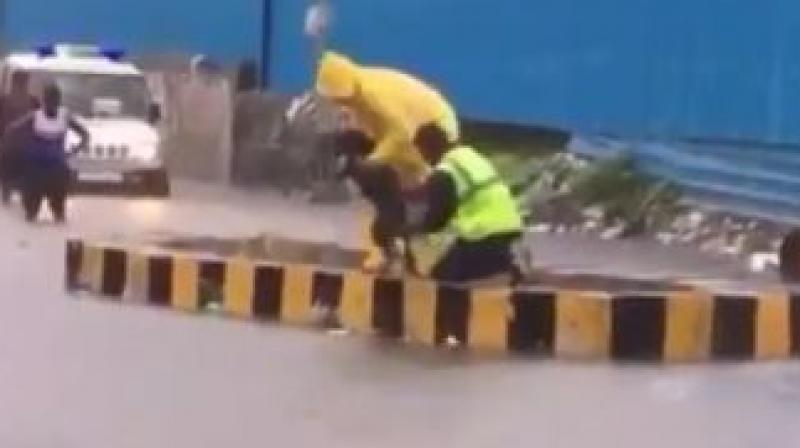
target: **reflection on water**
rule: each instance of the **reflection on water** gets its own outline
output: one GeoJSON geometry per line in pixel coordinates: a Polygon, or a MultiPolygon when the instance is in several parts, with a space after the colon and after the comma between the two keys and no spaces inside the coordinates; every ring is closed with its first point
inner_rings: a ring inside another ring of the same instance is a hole
{"type": "Polygon", "coordinates": [[[125,203],[125,216],[138,224],[151,225],[163,220],[166,212],[167,205],[165,201],[157,199],[137,199],[125,203]]]}

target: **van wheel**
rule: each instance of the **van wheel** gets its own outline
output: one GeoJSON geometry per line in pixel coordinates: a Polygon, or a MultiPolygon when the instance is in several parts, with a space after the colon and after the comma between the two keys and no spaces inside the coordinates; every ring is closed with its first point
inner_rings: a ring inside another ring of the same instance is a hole
{"type": "Polygon", "coordinates": [[[148,173],[146,185],[147,194],[154,197],[169,197],[171,192],[168,173],[163,169],[148,173]]]}

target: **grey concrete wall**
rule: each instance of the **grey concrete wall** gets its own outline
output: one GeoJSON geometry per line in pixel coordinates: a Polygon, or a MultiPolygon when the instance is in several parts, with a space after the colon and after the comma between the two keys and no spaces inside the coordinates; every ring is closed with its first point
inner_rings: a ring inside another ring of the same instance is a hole
{"type": "Polygon", "coordinates": [[[292,167],[282,148],[282,137],[284,121],[284,114],[291,101],[290,96],[275,93],[251,92],[237,95],[234,100],[233,127],[232,135],[233,141],[233,158],[232,162],[234,182],[241,185],[275,185],[292,175],[292,167]]]}
{"type": "Polygon", "coordinates": [[[202,79],[179,74],[164,74],[164,111],[165,159],[172,175],[202,181],[218,183],[226,183],[230,182],[232,143],[231,139],[232,117],[232,97],[230,83],[224,78],[202,79]]]}
{"type": "Polygon", "coordinates": [[[165,143],[165,159],[171,174],[176,177],[212,183],[219,183],[261,188],[276,188],[286,193],[304,191],[321,200],[345,199],[349,196],[344,183],[335,176],[335,148],[330,137],[338,122],[337,108],[317,98],[308,96],[296,97],[274,92],[250,92],[234,94],[232,84],[226,76],[219,76],[212,79],[191,77],[183,68],[161,69],[148,75],[155,99],[162,105],[164,117],[162,127],[165,143]]]}
{"type": "Polygon", "coordinates": [[[335,167],[335,147],[330,137],[337,123],[336,109],[331,105],[308,96],[294,98],[284,95],[272,93],[255,92],[238,95],[235,101],[233,136],[234,147],[233,168],[235,182],[247,185],[266,185],[280,189],[287,193],[300,190],[312,193],[312,197],[319,200],[347,199],[348,194],[342,181],[336,178],[335,167]]]}

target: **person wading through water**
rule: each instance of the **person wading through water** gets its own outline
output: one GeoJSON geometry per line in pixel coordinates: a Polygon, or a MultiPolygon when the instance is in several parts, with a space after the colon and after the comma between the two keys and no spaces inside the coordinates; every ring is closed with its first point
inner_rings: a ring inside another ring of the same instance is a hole
{"type": "Polygon", "coordinates": [[[10,125],[21,118],[26,116],[39,107],[39,100],[29,92],[29,75],[25,72],[17,71],[12,74],[11,81],[11,91],[0,99],[0,133],[2,137],[2,143],[0,147],[0,198],[3,204],[7,205],[11,202],[13,190],[19,188],[22,174],[21,157],[21,151],[24,146],[22,136],[8,131],[10,125]]]}
{"type": "Polygon", "coordinates": [[[34,222],[38,217],[42,201],[45,197],[56,222],[62,223],[65,219],[65,204],[71,177],[71,171],[68,165],[68,156],[86,147],[89,135],[85,128],[73,118],[70,112],[62,104],[61,90],[54,84],[49,84],[43,89],[42,100],[42,107],[11,125],[11,132],[23,132],[27,137],[22,154],[23,176],[22,186],[25,217],[28,222],[34,222]],[[67,134],[71,129],[80,139],[78,145],[66,151],[67,134]]]}

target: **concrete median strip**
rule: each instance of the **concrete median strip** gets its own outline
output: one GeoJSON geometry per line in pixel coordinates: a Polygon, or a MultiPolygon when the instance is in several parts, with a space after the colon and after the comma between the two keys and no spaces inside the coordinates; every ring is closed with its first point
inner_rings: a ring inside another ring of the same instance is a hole
{"type": "Polygon", "coordinates": [[[608,359],[628,361],[694,362],[713,360],[760,360],[787,359],[800,355],[800,297],[782,287],[758,293],[714,293],[704,288],[659,292],[627,292],[585,291],[539,288],[508,289],[500,288],[473,289],[433,283],[425,280],[376,278],[358,271],[328,269],[320,266],[274,263],[134,246],[130,247],[73,240],[66,246],[66,288],[73,292],[86,292],[121,302],[147,304],[191,312],[203,311],[212,301],[231,317],[305,325],[313,323],[315,306],[321,304],[334,308],[343,327],[358,332],[396,338],[431,346],[443,346],[455,337],[465,347],[481,351],[517,353],[573,359],[608,359]]]}

